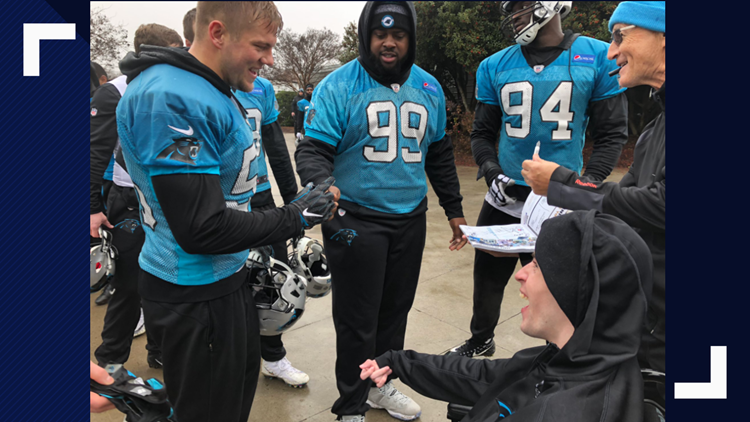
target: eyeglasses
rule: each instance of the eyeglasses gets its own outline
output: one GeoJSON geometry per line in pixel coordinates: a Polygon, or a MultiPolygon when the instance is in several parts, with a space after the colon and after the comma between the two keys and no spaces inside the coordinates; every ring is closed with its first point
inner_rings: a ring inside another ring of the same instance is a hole
{"type": "Polygon", "coordinates": [[[622,42],[623,40],[622,31],[632,29],[636,27],[636,25],[629,25],[616,30],[613,32],[612,37],[611,43],[614,43],[619,46],[622,42]]]}

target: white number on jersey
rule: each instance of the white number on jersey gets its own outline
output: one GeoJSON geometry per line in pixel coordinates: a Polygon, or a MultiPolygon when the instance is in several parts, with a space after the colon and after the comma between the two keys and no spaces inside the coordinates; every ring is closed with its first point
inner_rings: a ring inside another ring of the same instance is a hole
{"type": "Polygon", "coordinates": [[[373,138],[388,138],[386,151],[376,151],[374,146],[368,145],[364,147],[364,156],[368,161],[388,163],[392,162],[398,157],[398,125],[396,121],[400,120],[400,130],[404,139],[416,139],[417,152],[413,152],[408,146],[401,148],[401,154],[405,163],[420,163],[422,159],[422,153],[420,147],[425,135],[426,131],[428,113],[426,107],[420,104],[409,102],[403,103],[400,108],[400,116],[397,116],[395,103],[389,101],[370,103],[366,109],[368,122],[368,133],[373,138]],[[378,113],[388,112],[388,125],[380,126],[378,113]],[[419,122],[417,127],[411,126],[411,117],[414,113],[418,116],[419,122]]]}
{"type": "MultiPolygon", "coordinates": [[[[508,136],[516,138],[524,138],[529,135],[533,108],[533,86],[528,81],[505,84],[501,90],[501,102],[506,115],[521,115],[521,127],[513,127],[510,123],[506,123],[505,128],[508,136]],[[521,103],[516,105],[510,105],[510,97],[512,93],[521,93],[521,103]]],[[[562,81],[540,109],[540,117],[543,122],[557,122],[558,128],[552,131],[551,140],[572,140],[572,132],[569,128],[569,123],[573,121],[574,114],[571,110],[572,94],[572,81],[562,81]]]]}
{"type": "Polygon", "coordinates": [[[146,201],[145,197],[140,189],[134,183],[134,187],[141,207],[141,220],[143,224],[154,230],[157,222],[156,221],[153,212],[151,208],[146,201]]]}
{"type": "Polygon", "coordinates": [[[249,176],[251,164],[259,155],[259,144],[256,142],[252,142],[254,143],[243,152],[243,161],[241,166],[241,170],[231,191],[231,195],[241,195],[251,191],[255,192],[257,181],[257,174],[250,178],[249,176]]]}

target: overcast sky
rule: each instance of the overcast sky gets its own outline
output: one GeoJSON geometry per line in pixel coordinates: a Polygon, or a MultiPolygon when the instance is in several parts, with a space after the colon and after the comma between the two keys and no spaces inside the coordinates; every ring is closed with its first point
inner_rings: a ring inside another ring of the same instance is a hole
{"type": "MultiPolygon", "coordinates": [[[[318,29],[327,28],[343,37],[344,27],[351,21],[357,22],[365,2],[316,2],[312,1],[300,2],[275,1],[276,5],[283,17],[285,29],[290,29],[295,32],[301,33],[309,28],[318,29]]],[[[196,2],[165,2],[153,1],[135,2],[121,1],[109,2],[91,1],[91,8],[102,8],[115,24],[122,24],[124,28],[128,30],[128,41],[132,44],[135,31],[139,25],[146,23],[158,23],[176,30],[182,36],[182,20],[186,12],[196,6],[196,2]]]]}

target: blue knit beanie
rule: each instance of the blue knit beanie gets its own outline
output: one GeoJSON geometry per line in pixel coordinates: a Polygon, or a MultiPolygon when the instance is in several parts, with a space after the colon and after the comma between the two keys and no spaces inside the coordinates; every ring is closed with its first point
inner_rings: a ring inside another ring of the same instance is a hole
{"type": "Polygon", "coordinates": [[[614,25],[618,23],[632,25],[657,32],[665,33],[665,1],[624,1],[618,5],[609,22],[609,31],[612,32],[614,25]]]}

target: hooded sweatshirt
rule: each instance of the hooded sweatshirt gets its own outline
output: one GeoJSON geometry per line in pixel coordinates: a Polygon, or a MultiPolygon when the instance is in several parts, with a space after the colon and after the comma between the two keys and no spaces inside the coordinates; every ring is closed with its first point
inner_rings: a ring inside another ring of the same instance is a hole
{"type": "Polygon", "coordinates": [[[405,383],[424,396],[473,407],[462,422],[529,421],[583,422],[640,421],[643,415],[643,384],[636,356],[639,346],[640,328],[646,313],[646,297],[643,289],[650,289],[651,259],[646,244],[630,227],[615,217],[590,211],[570,213],[545,222],[538,242],[544,242],[543,233],[550,222],[574,225],[581,233],[578,289],[589,301],[578,305],[583,318],[569,341],[560,349],[554,344],[521,350],[510,359],[478,360],[457,356],[440,356],[421,354],[411,351],[390,351],[376,359],[379,367],[388,366],[405,383]]]}

